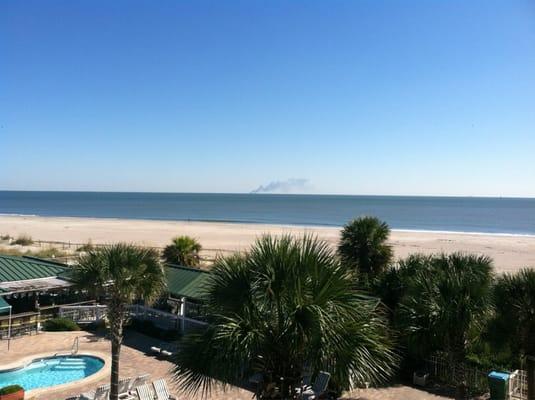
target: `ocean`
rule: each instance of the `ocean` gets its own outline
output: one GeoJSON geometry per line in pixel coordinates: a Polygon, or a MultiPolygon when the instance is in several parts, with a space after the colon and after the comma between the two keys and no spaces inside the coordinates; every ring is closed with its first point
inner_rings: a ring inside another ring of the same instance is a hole
{"type": "Polygon", "coordinates": [[[513,198],[439,197],[322,195],[230,194],[156,193],[65,192],[0,191],[0,215],[25,215],[170,220],[207,221],[325,226],[341,226],[351,219],[365,215],[373,215],[385,220],[392,229],[403,230],[464,232],[526,235],[535,235],[535,199],[513,198]]]}

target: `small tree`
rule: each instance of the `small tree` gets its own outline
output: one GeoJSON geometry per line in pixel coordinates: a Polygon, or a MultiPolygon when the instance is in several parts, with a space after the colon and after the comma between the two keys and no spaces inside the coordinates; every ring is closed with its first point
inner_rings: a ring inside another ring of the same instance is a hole
{"type": "Polygon", "coordinates": [[[123,327],[126,316],[126,307],[138,298],[149,302],[155,299],[161,293],[165,286],[165,274],[156,251],[127,244],[116,244],[95,250],[90,250],[80,258],[79,262],[73,269],[73,279],[79,287],[92,293],[96,296],[106,298],[108,309],[109,332],[111,337],[112,355],[110,400],[118,400],[119,364],[120,352],[123,335],[123,327]]]}
{"type": "Polygon", "coordinates": [[[381,272],[388,266],[392,259],[393,255],[392,247],[387,243],[390,233],[390,229],[386,223],[374,217],[361,217],[346,224],[342,230],[338,251],[343,263],[369,278],[373,278],[381,272]]]}
{"type": "Polygon", "coordinates": [[[176,264],[187,266],[197,266],[200,262],[200,252],[202,248],[201,244],[194,238],[187,236],[180,236],[172,239],[172,243],[170,245],[166,246],[163,252],[163,256],[167,263],[176,264]]]}

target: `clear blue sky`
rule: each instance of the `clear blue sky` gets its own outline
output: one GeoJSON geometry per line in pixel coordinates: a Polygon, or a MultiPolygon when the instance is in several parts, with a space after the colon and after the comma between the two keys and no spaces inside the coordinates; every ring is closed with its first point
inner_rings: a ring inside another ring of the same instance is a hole
{"type": "Polygon", "coordinates": [[[534,0],[362,1],[315,0],[269,1],[183,1],[93,0],[1,1],[0,8],[0,189],[208,192],[247,192],[274,181],[292,180],[282,185],[289,190],[325,193],[535,196],[535,4],[534,0]]]}

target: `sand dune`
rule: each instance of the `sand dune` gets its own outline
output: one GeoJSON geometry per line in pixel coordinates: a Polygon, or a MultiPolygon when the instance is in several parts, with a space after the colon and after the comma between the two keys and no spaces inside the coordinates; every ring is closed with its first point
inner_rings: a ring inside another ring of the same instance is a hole
{"type": "MultiPolygon", "coordinates": [[[[0,234],[9,234],[13,236],[27,234],[38,240],[58,241],[80,243],[90,240],[94,243],[109,243],[119,241],[133,242],[153,246],[164,246],[173,236],[185,234],[198,238],[207,250],[205,254],[214,254],[217,250],[232,251],[246,248],[262,233],[282,234],[287,233],[296,234],[313,233],[335,245],[338,239],[340,228],[330,227],[315,227],[251,224],[141,220],[18,216],[0,216],[0,234]]],[[[419,252],[425,253],[461,251],[485,254],[493,258],[497,271],[512,271],[525,266],[535,267],[535,236],[522,236],[421,232],[392,231],[391,242],[394,247],[396,257],[403,257],[410,253],[419,252]]]]}

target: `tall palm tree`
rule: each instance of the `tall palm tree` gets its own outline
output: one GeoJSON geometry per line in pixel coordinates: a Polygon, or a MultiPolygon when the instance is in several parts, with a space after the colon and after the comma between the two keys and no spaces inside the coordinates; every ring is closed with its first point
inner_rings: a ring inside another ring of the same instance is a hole
{"type": "Polygon", "coordinates": [[[156,251],[127,244],[115,244],[105,247],[91,250],[80,258],[79,262],[73,269],[73,279],[81,289],[85,289],[94,295],[105,299],[108,306],[107,318],[109,323],[112,356],[110,400],[118,400],[119,364],[120,353],[123,336],[123,326],[126,316],[126,307],[135,300],[142,299],[148,302],[152,301],[161,293],[165,286],[165,278],[164,271],[156,251]]]}
{"type": "MultiPolygon", "coordinates": [[[[491,258],[483,256],[455,253],[450,255],[444,254],[428,258],[426,268],[418,268],[409,283],[406,294],[401,301],[399,313],[402,327],[407,336],[409,348],[420,355],[426,355],[434,351],[446,352],[451,363],[464,363],[471,343],[482,329],[492,310],[491,289],[493,278],[491,258]]],[[[464,376],[461,368],[457,398],[464,398],[465,394],[464,376]]]]}
{"type": "Polygon", "coordinates": [[[257,372],[264,377],[258,398],[268,398],[267,393],[276,391],[286,399],[299,384],[304,368],[316,371],[325,370],[332,373],[331,381],[337,388],[346,388],[360,383],[382,381],[392,373],[396,358],[392,351],[385,319],[379,309],[377,300],[365,297],[355,291],[353,273],[339,263],[327,243],[308,236],[302,238],[262,236],[248,253],[217,259],[205,288],[209,326],[206,331],[186,335],[177,358],[176,374],[184,390],[192,393],[209,392],[216,381],[232,384],[241,384],[257,372]]]}
{"type": "Polygon", "coordinates": [[[494,290],[496,313],[496,319],[492,325],[498,344],[508,343],[516,354],[520,354],[526,357],[528,380],[528,400],[535,400],[535,294],[535,270],[525,268],[514,274],[506,274],[498,278],[494,290]]]}
{"type": "Polygon", "coordinates": [[[187,236],[180,236],[172,239],[172,243],[170,245],[166,246],[163,252],[163,256],[167,263],[176,264],[187,266],[197,266],[200,262],[200,252],[202,248],[201,244],[194,238],[187,236]]]}
{"type": "Polygon", "coordinates": [[[406,293],[412,279],[418,271],[427,268],[431,261],[432,257],[427,255],[419,254],[412,254],[404,259],[402,259],[395,265],[390,265],[371,282],[370,291],[372,294],[380,298],[383,303],[390,311],[392,316],[396,314],[400,302],[406,293]]]}
{"type": "Polygon", "coordinates": [[[391,261],[393,256],[392,248],[387,242],[390,234],[390,230],[387,224],[375,217],[361,217],[346,224],[342,230],[338,250],[340,256],[344,264],[356,269],[360,273],[367,277],[372,278],[384,270],[391,261]]]}

